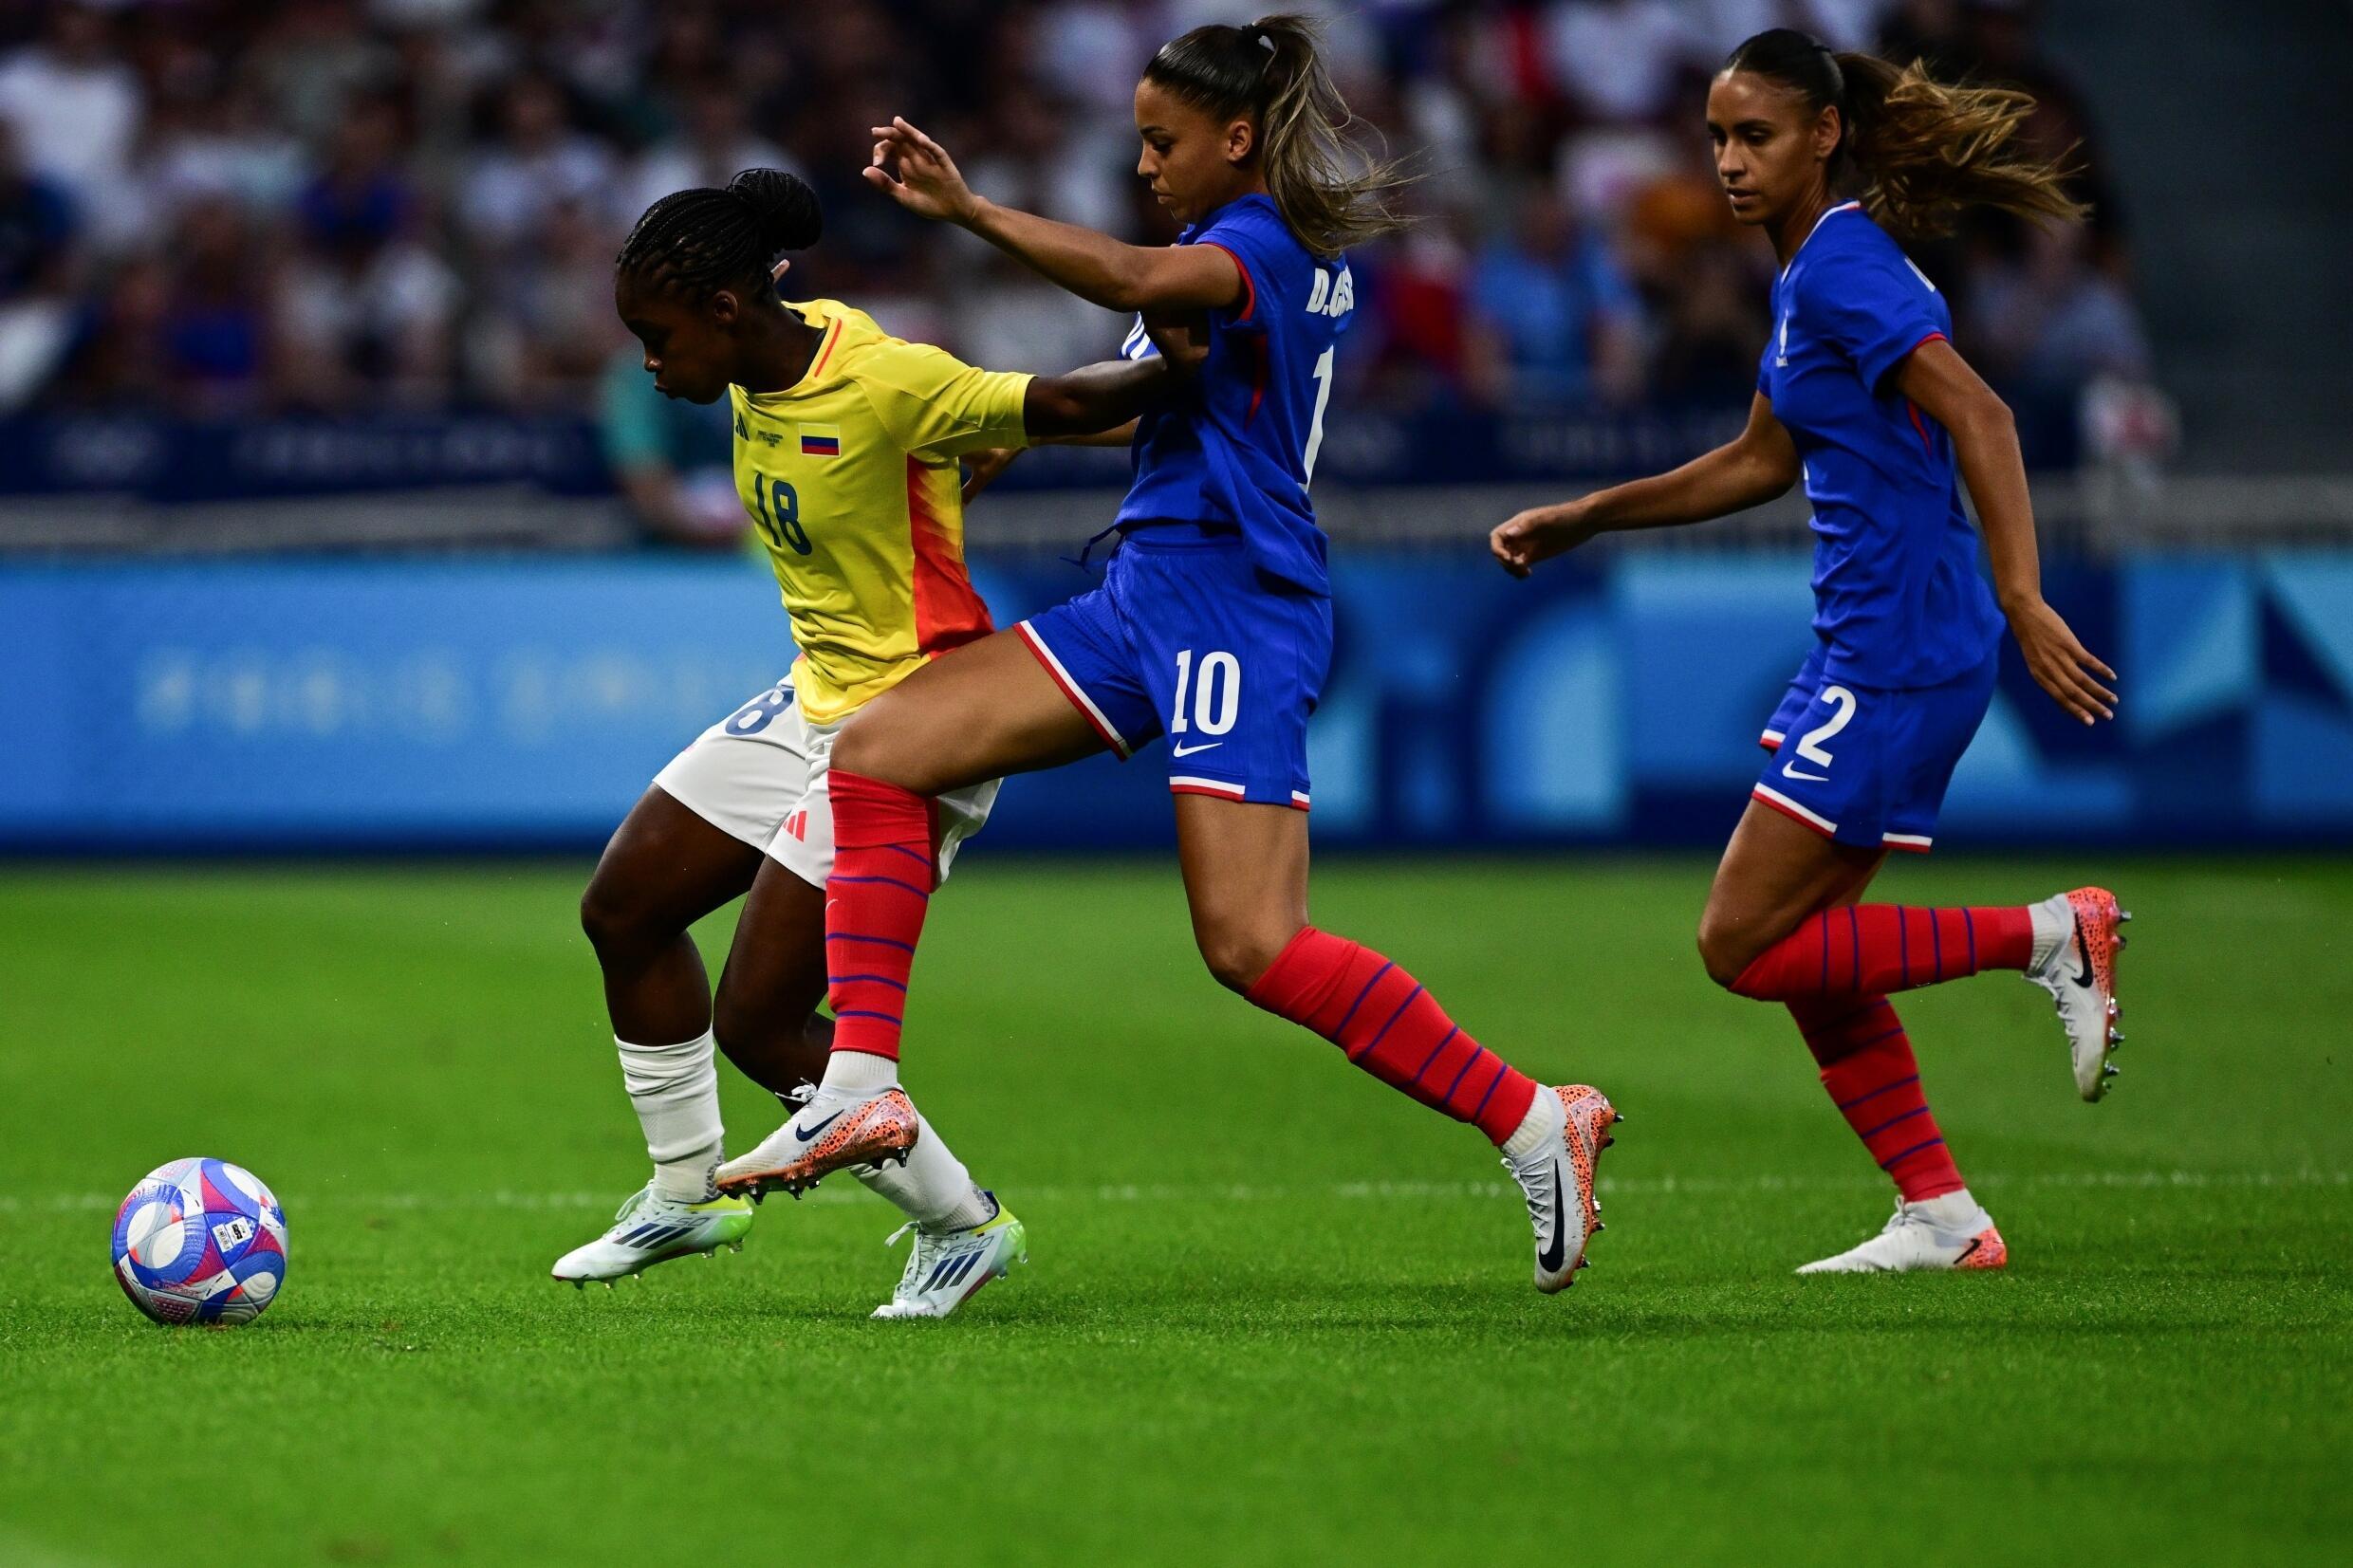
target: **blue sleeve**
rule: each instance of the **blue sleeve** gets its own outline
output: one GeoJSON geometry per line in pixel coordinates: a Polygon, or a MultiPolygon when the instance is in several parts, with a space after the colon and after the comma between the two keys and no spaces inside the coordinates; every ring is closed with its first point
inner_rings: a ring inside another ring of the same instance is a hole
{"type": "Polygon", "coordinates": [[[1775,350],[1769,340],[1760,355],[1757,371],[1755,388],[1758,395],[1770,398],[1770,391],[1768,376],[1771,357],[1775,350]]]}
{"type": "Polygon", "coordinates": [[[1195,244],[1214,245],[1230,252],[1240,266],[1246,282],[1246,298],[1231,310],[1231,320],[1235,324],[1261,325],[1261,310],[1272,302],[1287,265],[1306,266],[1306,251],[1272,210],[1253,204],[1240,205],[1196,237],[1195,244]]]}
{"type": "Polygon", "coordinates": [[[1877,396],[1885,378],[1924,341],[1946,334],[1945,318],[1935,288],[1892,244],[1865,250],[1843,251],[1825,257],[1804,276],[1800,316],[1820,339],[1831,344],[1855,364],[1866,386],[1877,396]]]}

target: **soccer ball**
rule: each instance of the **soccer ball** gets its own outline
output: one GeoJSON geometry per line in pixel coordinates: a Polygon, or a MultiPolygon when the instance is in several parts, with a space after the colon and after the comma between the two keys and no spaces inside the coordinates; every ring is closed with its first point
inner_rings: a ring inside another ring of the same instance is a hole
{"type": "Polygon", "coordinates": [[[236,1165],[211,1158],[183,1158],[156,1169],[134,1188],[119,1208],[112,1239],[114,1273],[125,1295],[141,1312],[158,1323],[244,1323],[260,1315],[282,1288],[287,1264],[286,1222],[281,1206],[261,1180],[236,1165]]]}

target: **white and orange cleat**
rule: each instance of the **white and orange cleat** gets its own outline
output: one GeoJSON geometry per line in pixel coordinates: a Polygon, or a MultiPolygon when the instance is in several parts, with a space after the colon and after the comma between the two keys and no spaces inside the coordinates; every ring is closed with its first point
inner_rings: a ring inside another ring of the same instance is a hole
{"type": "Polygon", "coordinates": [[[1592,1235],[1603,1228],[1595,1189],[1599,1154],[1615,1141],[1610,1129],[1622,1118],[1602,1092],[1583,1084],[1564,1087],[1539,1086],[1535,1113],[1558,1120],[1530,1153],[1502,1160],[1524,1192],[1535,1240],[1534,1281],[1537,1289],[1549,1295],[1573,1284],[1576,1273],[1589,1264],[1584,1252],[1592,1235]]]}
{"type": "Polygon", "coordinates": [[[1898,1202],[1895,1213],[1880,1234],[1843,1253],[1805,1264],[1796,1270],[1799,1275],[1925,1270],[2000,1269],[2008,1264],[2007,1246],[1988,1212],[1965,1190],[1916,1203],[1898,1202]]]}
{"type": "Polygon", "coordinates": [[[797,1195],[815,1186],[825,1175],[843,1167],[895,1161],[904,1163],[919,1134],[919,1118],[903,1090],[895,1087],[871,1096],[830,1093],[821,1089],[779,1129],[748,1153],[719,1166],[713,1178],[720,1193],[756,1199],[780,1189],[797,1195]]]}
{"type": "Polygon", "coordinates": [[[2121,928],[2132,918],[2107,889],[2088,887],[2051,896],[2032,909],[2043,962],[2026,971],[2026,978],[2050,994],[2068,1037],[2073,1076],[2080,1097],[2088,1103],[2101,1100],[2119,1070],[2106,1057],[2123,1039],[2117,990],[2117,955],[2127,944],[2121,928]],[[2047,932],[2060,938],[2047,947],[2042,939],[2047,932]]]}

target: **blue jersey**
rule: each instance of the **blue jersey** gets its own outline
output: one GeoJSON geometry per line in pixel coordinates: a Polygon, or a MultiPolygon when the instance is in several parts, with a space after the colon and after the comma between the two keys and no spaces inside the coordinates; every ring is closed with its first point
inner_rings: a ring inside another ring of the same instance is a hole
{"type": "Polygon", "coordinates": [[[1985,661],[1998,643],[2004,621],[1977,564],[1978,538],[1962,507],[1951,435],[1889,384],[1898,366],[1923,342],[1951,334],[1951,314],[1944,298],[1856,202],[1826,212],[1774,284],[1772,337],[1762,358],[1757,385],[1794,441],[1813,511],[1815,630],[1825,645],[1825,679],[1881,689],[1922,688],[1947,681],[1985,661]]]}
{"type": "MultiPolygon", "coordinates": [[[[1121,526],[1163,520],[1238,526],[1254,566],[1310,592],[1328,594],[1325,536],[1317,525],[1307,492],[1332,381],[1336,339],[1348,326],[1355,303],[1353,281],[1343,259],[1320,260],[1292,234],[1269,195],[1253,194],[1231,202],[1184,231],[1176,243],[1216,246],[1233,257],[1244,274],[1245,293],[1237,305],[1210,312],[1209,353],[1193,384],[1140,419],[1133,448],[1134,480],[1115,521],[1121,526]]],[[[1139,323],[1122,351],[1132,359],[1155,352],[1139,323]]]]}

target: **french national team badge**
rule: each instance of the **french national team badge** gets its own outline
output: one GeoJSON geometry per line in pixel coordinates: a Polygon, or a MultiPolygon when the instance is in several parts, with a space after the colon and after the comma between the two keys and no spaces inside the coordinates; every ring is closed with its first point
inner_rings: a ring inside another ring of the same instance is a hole
{"type": "Polygon", "coordinates": [[[800,438],[800,452],[804,457],[831,458],[841,454],[841,430],[838,426],[802,424],[798,427],[800,438]]]}

